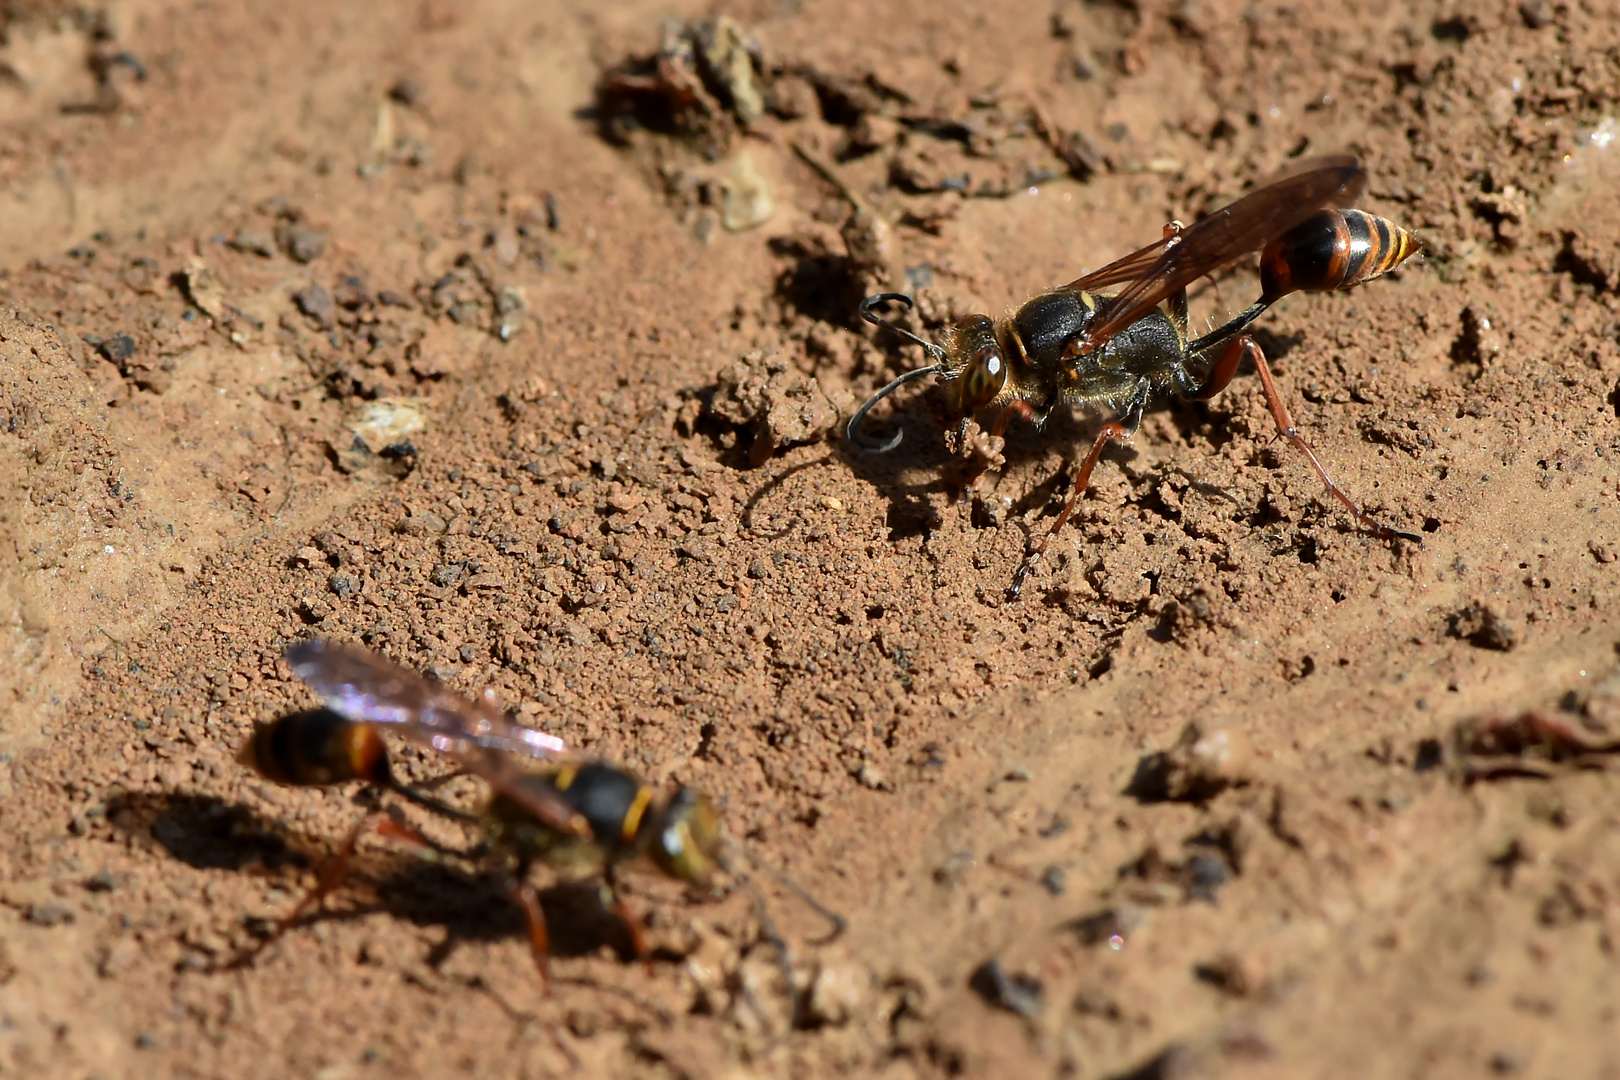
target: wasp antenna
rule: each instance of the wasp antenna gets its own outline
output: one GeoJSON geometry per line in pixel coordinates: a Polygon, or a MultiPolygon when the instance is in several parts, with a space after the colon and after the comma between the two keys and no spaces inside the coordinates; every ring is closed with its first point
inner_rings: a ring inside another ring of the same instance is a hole
{"type": "Polygon", "coordinates": [[[861,425],[868,412],[883,399],[908,382],[929,375],[941,373],[944,369],[942,364],[935,364],[907,372],[896,378],[868,399],[852,416],[846,428],[846,436],[849,441],[867,452],[876,453],[887,453],[899,445],[903,437],[903,431],[898,431],[886,442],[879,444],[867,444],[857,435],[861,425]]]}
{"type": "Polygon", "coordinates": [[[791,952],[771,915],[764,896],[752,877],[738,867],[732,855],[739,852],[755,870],[768,874],[793,893],[833,927],[833,933],[813,944],[824,945],[838,937],[846,927],[846,920],[823,904],[784,872],[766,863],[746,845],[732,837],[726,836],[723,848],[715,855],[719,866],[749,893],[760,925],[760,935],[775,952],[790,1002],[789,1031],[799,1029],[802,1021],[802,1002],[795,980],[791,952]]]}
{"type": "MultiPolygon", "coordinates": [[[[783,870],[773,866],[763,860],[750,848],[734,838],[731,845],[741,853],[756,870],[769,875],[790,891],[832,927],[832,933],[815,944],[828,944],[842,934],[847,927],[847,920],[824,904],[783,870]]],[[[736,873],[727,867],[728,872],[736,873]]]]}
{"type": "Polygon", "coordinates": [[[901,304],[908,310],[915,306],[912,297],[901,293],[880,293],[866,297],[859,307],[861,318],[873,325],[887,329],[910,342],[919,345],[932,359],[941,364],[947,360],[947,353],[942,347],[919,336],[905,328],[882,318],[873,310],[879,306],[892,302],[901,304]]]}
{"type": "Polygon", "coordinates": [[[927,375],[941,373],[948,358],[945,349],[878,315],[874,309],[888,303],[898,303],[908,310],[914,306],[912,297],[901,293],[880,293],[866,297],[861,303],[859,310],[862,319],[875,326],[885,328],[904,339],[921,347],[936,363],[904,374],[892,381],[866,401],[851,418],[846,428],[846,436],[850,442],[869,452],[886,453],[898,446],[904,434],[898,431],[888,442],[876,445],[863,443],[857,434],[866,415],[878,402],[908,382],[927,375]]]}
{"type": "Polygon", "coordinates": [[[795,981],[794,970],[790,950],[771,917],[763,895],[753,881],[747,875],[737,875],[739,881],[749,893],[759,922],[761,935],[772,948],[776,955],[790,1005],[789,1031],[797,1030],[801,1026],[802,1012],[800,997],[795,981]]]}

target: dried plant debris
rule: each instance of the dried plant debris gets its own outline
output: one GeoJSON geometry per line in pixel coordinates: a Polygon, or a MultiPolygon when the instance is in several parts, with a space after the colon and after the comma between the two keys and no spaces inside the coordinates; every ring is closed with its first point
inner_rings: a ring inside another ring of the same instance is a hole
{"type": "Polygon", "coordinates": [[[804,141],[796,141],[793,148],[798,157],[834,186],[850,208],[850,214],[839,230],[845,246],[847,268],[859,283],[861,295],[885,290],[896,284],[900,277],[898,245],[893,241],[893,229],[878,211],[846,182],[835,166],[804,141]]]}
{"type": "Polygon", "coordinates": [[[708,410],[711,417],[744,430],[751,438],[750,459],[757,467],[783,446],[817,441],[838,422],[839,412],[815,380],[796,371],[780,355],[771,350],[755,350],[721,371],[708,410]]]}
{"type": "Polygon", "coordinates": [[[728,231],[741,231],[762,225],[774,215],[775,206],[768,181],[758,170],[753,156],[744,150],[733,157],[729,171],[721,186],[720,209],[721,224],[728,231]]]}
{"type": "MultiPolygon", "coordinates": [[[[656,52],[628,57],[605,72],[596,85],[597,117],[602,137],[617,146],[649,148],[667,196],[684,216],[694,216],[707,237],[706,215],[692,214],[694,205],[726,206],[720,216],[729,230],[746,227],[725,195],[727,171],[708,168],[733,156],[740,134],[751,131],[773,136],[777,125],[823,133],[830,124],[829,156],[840,162],[873,157],[880,163],[878,185],[911,197],[1008,197],[1062,174],[1084,179],[1110,167],[1110,161],[1083,132],[1062,130],[1036,102],[996,88],[971,93],[934,87],[910,90],[875,72],[841,72],[791,57],[771,57],[754,33],[727,16],[695,20],[665,20],[656,52]]],[[[935,231],[951,211],[931,205],[901,218],[935,231]]],[[[784,146],[797,141],[791,134],[787,139],[771,137],[762,146],[784,146]]],[[[766,217],[756,209],[741,218],[766,217]]]]}
{"type": "Polygon", "coordinates": [[[1613,724],[1604,722],[1603,705],[1588,704],[1579,715],[1530,710],[1517,715],[1493,714],[1463,720],[1454,727],[1447,740],[1425,739],[1417,746],[1416,767],[1421,771],[1447,764],[1452,775],[1461,783],[1518,777],[1550,779],[1564,767],[1603,768],[1608,755],[1620,753],[1620,738],[1615,737],[1613,724]]]}
{"type": "Polygon", "coordinates": [[[760,119],[766,108],[765,60],[762,45],[736,21],[726,16],[690,21],[665,19],[658,49],[650,56],[629,58],[606,73],[596,87],[602,135],[611,142],[626,146],[638,129],[683,137],[712,157],[724,156],[737,132],[760,119]]]}

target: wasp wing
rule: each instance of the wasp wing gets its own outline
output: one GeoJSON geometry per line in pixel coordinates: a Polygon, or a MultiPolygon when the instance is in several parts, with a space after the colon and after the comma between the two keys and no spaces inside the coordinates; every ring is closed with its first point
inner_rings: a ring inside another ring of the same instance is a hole
{"type": "Polygon", "coordinates": [[[513,759],[495,750],[477,746],[452,748],[439,745],[439,736],[432,740],[436,748],[444,750],[460,763],[466,771],[482,779],[494,790],[522,806],[542,824],[561,833],[581,837],[589,837],[593,834],[588,820],[554,788],[543,782],[541,776],[524,768],[513,759]]]}
{"type": "Polygon", "coordinates": [[[398,726],[406,735],[426,744],[438,736],[464,746],[476,746],[543,759],[557,756],[567,749],[561,739],[510,721],[488,699],[472,700],[376,653],[362,648],[312,639],[289,648],[285,660],[296,675],[319,693],[330,708],[354,721],[398,726]]]}
{"type": "Polygon", "coordinates": [[[293,673],[313,688],[333,711],[355,722],[393,726],[408,738],[452,757],[467,771],[526,806],[544,824],[564,832],[584,834],[589,830],[580,815],[558,795],[551,799],[535,785],[519,780],[533,775],[502,754],[507,751],[533,758],[553,758],[565,750],[562,740],[509,721],[487,699],[474,701],[375,652],[341,643],[312,640],[290,647],[285,658],[293,673]]]}
{"type": "Polygon", "coordinates": [[[1116,333],[1134,323],[1193,281],[1257,249],[1329,205],[1349,205],[1364,189],[1368,177],[1355,156],[1341,155],[1309,160],[1288,173],[1187,228],[1070,284],[1068,288],[1089,290],[1128,279],[1131,283],[1116,295],[1097,323],[1088,329],[1085,344],[1087,351],[1095,350],[1116,333]]]}
{"type": "Polygon", "coordinates": [[[1139,280],[1159,262],[1172,237],[1166,237],[1102,268],[1073,281],[1063,288],[1074,290],[1095,290],[1122,282],[1139,280]]]}

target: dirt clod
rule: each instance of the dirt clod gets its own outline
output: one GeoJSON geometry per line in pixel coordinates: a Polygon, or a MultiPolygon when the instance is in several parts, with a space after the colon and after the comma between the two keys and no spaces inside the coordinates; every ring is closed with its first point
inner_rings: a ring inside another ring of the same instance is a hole
{"type": "Polygon", "coordinates": [[[1254,777],[1253,748],[1242,728],[1234,722],[1205,722],[1191,721],[1183,729],[1175,744],[1169,750],[1151,753],[1141,758],[1128,792],[1142,800],[1200,801],[1209,799],[1232,785],[1249,783],[1254,777]]]}
{"type": "Polygon", "coordinates": [[[709,412],[716,419],[745,429],[752,437],[751,461],[758,466],[784,446],[819,440],[838,420],[838,411],[815,380],[792,369],[780,355],[770,350],[753,351],[719,372],[709,412]]]}
{"type": "Polygon", "coordinates": [[[1451,618],[1448,631],[1452,636],[1465,639],[1482,648],[1506,652],[1514,648],[1519,642],[1520,632],[1513,621],[1500,614],[1497,609],[1487,604],[1473,604],[1458,611],[1451,618]]]}

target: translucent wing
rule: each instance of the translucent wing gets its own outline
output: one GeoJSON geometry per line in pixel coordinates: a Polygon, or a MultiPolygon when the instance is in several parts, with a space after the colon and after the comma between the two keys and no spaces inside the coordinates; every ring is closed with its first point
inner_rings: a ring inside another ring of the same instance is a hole
{"type": "Polygon", "coordinates": [[[1130,281],[1087,334],[1087,351],[1097,349],[1114,334],[1142,318],[1168,298],[1207,273],[1260,248],[1328,205],[1349,205],[1365,187],[1367,176],[1354,156],[1342,155],[1312,160],[1171,237],[1167,237],[1070,284],[1068,288],[1089,290],[1124,281],[1130,281]]]}
{"type": "Polygon", "coordinates": [[[472,700],[368,649],[313,639],[289,648],[285,658],[293,673],[312,687],[332,710],[355,722],[393,726],[407,737],[453,758],[466,770],[522,804],[543,823],[558,830],[586,835],[589,825],[558,795],[528,781],[534,776],[504,754],[509,752],[540,760],[557,756],[566,749],[561,739],[512,722],[487,700],[472,700]]]}
{"type": "Polygon", "coordinates": [[[515,753],[534,758],[552,758],[565,751],[562,739],[512,722],[487,700],[472,700],[376,653],[357,647],[313,639],[289,648],[285,659],[295,674],[319,693],[330,708],[354,721],[398,726],[405,735],[441,751],[454,752],[473,746],[515,753]]]}
{"type": "Polygon", "coordinates": [[[1135,281],[1141,279],[1162,257],[1163,253],[1171,238],[1166,237],[1068,284],[1065,288],[1089,291],[1099,289],[1125,281],[1135,281]]]}

